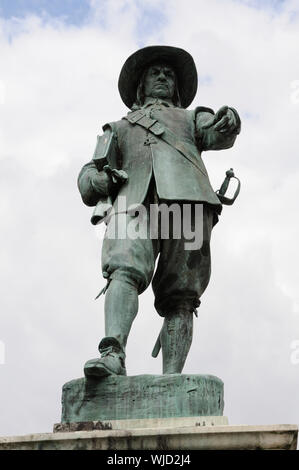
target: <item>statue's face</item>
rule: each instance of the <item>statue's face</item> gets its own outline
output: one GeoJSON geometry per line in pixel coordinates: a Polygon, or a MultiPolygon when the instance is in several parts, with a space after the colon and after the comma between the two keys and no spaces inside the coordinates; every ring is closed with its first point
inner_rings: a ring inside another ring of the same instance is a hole
{"type": "Polygon", "coordinates": [[[145,76],[144,89],[145,96],[149,97],[165,99],[170,99],[173,97],[175,89],[175,72],[171,67],[166,64],[154,64],[149,67],[147,71],[145,76]]]}

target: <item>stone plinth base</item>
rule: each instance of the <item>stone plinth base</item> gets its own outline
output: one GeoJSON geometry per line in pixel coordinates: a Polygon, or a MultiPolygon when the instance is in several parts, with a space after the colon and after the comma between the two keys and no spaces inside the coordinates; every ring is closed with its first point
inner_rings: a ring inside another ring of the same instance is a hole
{"type": "Polygon", "coordinates": [[[142,429],[153,429],[187,427],[225,425],[229,424],[226,416],[208,416],[206,417],[193,417],[171,418],[140,419],[113,420],[111,421],[97,421],[69,423],[59,423],[54,425],[53,432],[67,432],[84,431],[107,430],[119,430],[142,429]]]}
{"type": "Polygon", "coordinates": [[[0,450],[113,450],[154,450],[158,451],[167,450],[290,450],[296,450],[298,428],[294,425],[248,426],[235,426],[226,425],[222,426],[191,426],[171,428],[149,429],[116,430],[65,432],[60,432],[45,434],[37,434],[25,436],[0,438],[0,450]]]}
{"type": "Polygon", "coordinates": [[[190,375],[173,374],[165,375],[113,376],[100,379],[89,379],[81,378],[67,383],[63,386],[62,397],[62,423],[121,420],[129,419],[170,418],[208,416],[222,416],[224,404],[223,397],[223,383],[219,378],[209,375],[190,375]]]}

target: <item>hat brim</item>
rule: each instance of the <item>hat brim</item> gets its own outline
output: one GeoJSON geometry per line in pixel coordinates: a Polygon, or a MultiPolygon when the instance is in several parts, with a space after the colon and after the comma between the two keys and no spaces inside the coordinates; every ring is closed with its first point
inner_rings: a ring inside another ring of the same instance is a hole
{"type": "Polygon", "coordinates": [[[158,62],[164,62],[172,66],[177,76],[178,84],[182,107],[187,108],[194,99],[197,89],[198,80],[196,67],[193,58],[189,53],[182,49],[170,46],[163,46],[149,46],[141,49],[132,54],[126,61],[123,66],[120,73],[118,84],[120,95],[126,106],[131,109],[136,99],[136,93],[140,78],[145,68],[151,64],[158,62]]]}

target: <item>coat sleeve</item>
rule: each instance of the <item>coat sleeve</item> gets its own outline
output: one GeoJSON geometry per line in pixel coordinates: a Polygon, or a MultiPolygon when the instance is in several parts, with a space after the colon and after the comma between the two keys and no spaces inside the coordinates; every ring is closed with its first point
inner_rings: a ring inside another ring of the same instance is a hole
{"type": "Polygon", "coordinates": [[[83,202],[88,206],[95,206],[97,203],[100,197],[107,196],[110,191],[110,184],[108,175],[103,171],[98,171],[95,164],[93,160],[83,166],[79,174],[77,182],[79,191],[81,195],[83,202]]]}
{"type": "Polygon", "coordinates": [[[228,109],[233,113],[235,120],[235,126],[233,130],[226,133],[223,133],[216,130],[215,131],[212,125],[210,128],[204,129],[201,127],[205,124],[212,118],[215,113],[212,109],[203,107],[199,107],[195,109],[195,118],[196,138],[197,144],[201,151],[212,150],[219,150],[231,148],[233,146],[237,136],[240,132],[241,126],[241,121],[239,116],[237,112],[233,107],[228,109]]]}

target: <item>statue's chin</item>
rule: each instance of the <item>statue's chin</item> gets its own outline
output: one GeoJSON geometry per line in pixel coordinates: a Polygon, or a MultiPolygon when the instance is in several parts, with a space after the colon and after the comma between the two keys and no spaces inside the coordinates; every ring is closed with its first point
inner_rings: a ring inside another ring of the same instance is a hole
{"type": "Polygon", "coordinates": [[[161,90],[161,92],[159,91],[155,91],[157,92],[152,93],[152,98],[168,99],[170,98],[169,93],[166,92],[161,90]]]}

